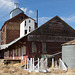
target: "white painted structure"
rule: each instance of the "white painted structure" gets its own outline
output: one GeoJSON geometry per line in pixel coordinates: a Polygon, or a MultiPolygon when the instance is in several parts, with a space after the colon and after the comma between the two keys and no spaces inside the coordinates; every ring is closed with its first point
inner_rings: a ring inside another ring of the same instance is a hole
{"type": "Polygon", "coordinates": [[[15,59],[14,54],[14,49],[13,52],[13,59],[15,59]]]}
{"type": "Polygon", "coordinates": [[[30,18],[26,18],[20,25],[20,37],[21,37],[33,31],[34,29],[35,31],[35,20],[29,17],[30,18]]]}
{"type": "Polygon", "coordinates": [[[17,15],[21,13],[24,13],[20,8],[16,8],[10,12],[10,18],[12,18],[17,15]]]}
{"type": "Polygon", "coordinates": [[[9,50],[7,51],[8,55],[8,60],[9,58],[9,50]]]}
{"type": "Polygon", "coordinates": [[[64,63],[60,58],[59,61],[59,69],[62,70],[67,71],[68,69],[64,63]]]}
{"type": "Polygon", "coordinates": [[[29,71],[29,72],[33,71],[38,72],[48,72],[47,67],[48,69],[47,64],[47,58],[45,59],[43,58],[39,59],[38,57],[38,60],[34,61],[34,58],[30,58],[30,61],[29,58],[25,58],[25,70],[29,71]],[[36,65],[34,64],[37,63],[36,65]],[[26,64],[26,62],[27,62],[27,63],[26,64]]]}
{"type": "MultiPolygon", "coordinates": [[[[47,58],[40,58],[42,59],[37,58],[39,59],[34,61],[34,58],[30,58],[29,60],[29,58],[25,58],[25,70],[31,72],[31,71],[38,72],[49,72],[50,70],[49,71],[47,64],[48,66],[48,63],[47,58]],[[36,63],[38,64],[35,64],[36,63]]],[[[59,68],[57,67],[58,65],[57,66],[57,61],[54,61],[54,58],[52,58],[52,68],[55,70],[62,70],[67,71],[68,68],[67,68],[61,59],[59,59],[59,68]]]]}

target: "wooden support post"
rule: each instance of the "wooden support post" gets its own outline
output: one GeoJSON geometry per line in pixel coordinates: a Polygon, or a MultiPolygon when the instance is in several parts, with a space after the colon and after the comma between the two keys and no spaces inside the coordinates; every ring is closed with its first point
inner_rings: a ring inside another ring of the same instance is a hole
{"type": "Polygon", "coordinates": [[[9,49],[8,51],[8,59],[9,57],[9,49]]]}
{"type": "Polygon", "coordinates": [[[28,62],[29,68],[30,71],[30,62],[31,64],[30,60],[30,58],[28,62]]]}
{"type": "Polygon", "coordinates": [[[39,70],[39,57],[38,59],[38,72],[39,70]]]}
{"type": "Polygon", "coordinates": [[[61,68],[61,62],[60,61],[61,59],[59,57],[59,71],[61,68]]]}
{"type": "Polygon", "coordinates": [[[40,60],[40,67],[42,70],[42,57],[40,60]]]}
{"type": "Polygon", "coordinates": [[[23,59],[23,47],[22,49],[22,61],[23,59]]]}
{"type": "Polygon", "coordinates": [[[41,63],[42,67],[42,71],[44,68],[44,58],[40,58],[42,59],[41,61],[42,65],[41,63]]]}
{"type": "Polygon", "coordinates": [[[29,59],[27,59],[27,69],[28,71],[29,63],[29,59]]]}
{"type": "Polygon", "coordinates": [[[52,58],[52,68],[54,68],[54,58],[52,58]]]}
{"type": "Polygon", "coordinates": [[[64,63],[60,58],[59,61],[59,67],[60,65],[59,69],[66,71],[68,70],[68,69],[64,63]]]}
{"type": "Polygon", "coordinates": [[[26,57],[25,59],[25,70],[26,68],[26,57]]]}
{"type": "Polygon", "coordinates": [[[57,61],[55,61],[55,68],[57,71],[57,61]]]}
{"type": "Polygon", "coordinates": [[[32,72],[32,57],[30,60],[30,69],[32,72]]]}
{"type": "Polygon", "coordinates": [[[14,58],[14,49],[13,51],[13,60],[14,58]]]}
{"type": "Polygon", "coordinates": [[[34,57],[33,59],[33,72],[34,70],[34,57]]]}
{"type": "Polygon", "coordinates": [[[47,57],[46,59],[46,70],[47,68],[47,57]]]}

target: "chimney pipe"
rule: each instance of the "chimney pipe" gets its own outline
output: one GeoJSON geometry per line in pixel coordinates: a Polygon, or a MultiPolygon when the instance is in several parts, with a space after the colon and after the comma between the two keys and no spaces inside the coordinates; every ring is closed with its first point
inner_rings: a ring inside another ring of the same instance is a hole
{"type": "Polygon", "coordinates": [[[38,29],[38,9],[36,12],[36,17],[37,27],[38,29]]]}

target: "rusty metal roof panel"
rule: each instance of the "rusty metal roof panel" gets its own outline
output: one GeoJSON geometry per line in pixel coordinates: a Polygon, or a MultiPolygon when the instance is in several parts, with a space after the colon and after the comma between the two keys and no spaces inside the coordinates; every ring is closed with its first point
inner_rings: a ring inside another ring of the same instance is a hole
{"type": "Polygon", "coordinates": [[[75,45],[75,39],[66,43],[62,44],[62,46],[67,45],[75,45]]]}

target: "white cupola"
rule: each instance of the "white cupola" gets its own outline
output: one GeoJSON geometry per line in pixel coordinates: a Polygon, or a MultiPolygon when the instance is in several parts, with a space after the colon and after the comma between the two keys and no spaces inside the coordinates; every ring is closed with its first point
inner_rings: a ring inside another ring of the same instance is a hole
{"type": "Polygon", "coordinates": [[[11,11],[10,14],[10,18],[12,18],[21,13],[25,13],[17,6],[18,4],[19,3],[14,3],[16,4],[16,8],[11,11]]]}

